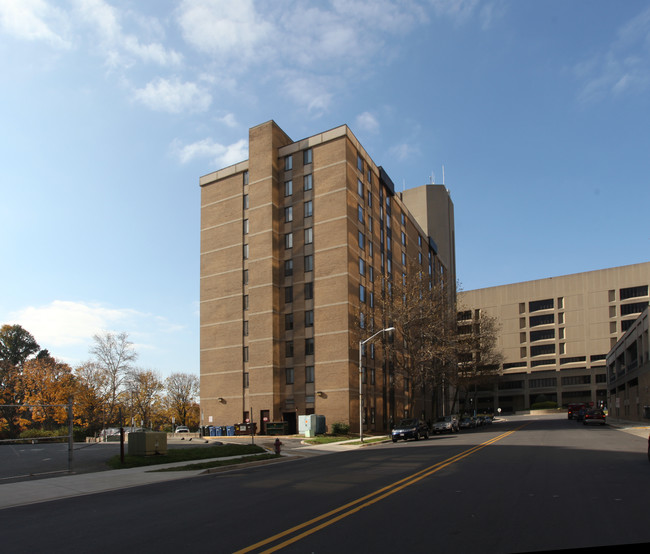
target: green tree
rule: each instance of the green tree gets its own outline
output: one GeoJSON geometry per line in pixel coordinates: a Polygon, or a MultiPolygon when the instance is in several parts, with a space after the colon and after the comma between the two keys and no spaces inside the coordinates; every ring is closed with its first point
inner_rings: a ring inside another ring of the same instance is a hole
{"type": "Polygon", "coordinates": [[[22,380],[23,367],[28,358],[39,351],[40,347],[32,335],[19,325],[11,325],[5,324],[0,329],[0,406],[0,422],[0,435],[14,438],[30,422],[24,416],[20,408],[15,406],[24,403],[24,388],[22,380]]]}

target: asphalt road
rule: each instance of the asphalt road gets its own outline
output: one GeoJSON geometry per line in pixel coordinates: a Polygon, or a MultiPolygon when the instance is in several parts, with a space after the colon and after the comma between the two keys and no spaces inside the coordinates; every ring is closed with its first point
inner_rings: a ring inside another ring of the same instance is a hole
{"type": "Polygon", "coordinates": [[[646,453],[647,440],[607,427],[586,427],[562,418],[528,418],[495,424],[475,432],[436,437],[427,441],[391,443],[345,452],[191,478],[159,484],[15,508],[0,511],[3,549],[13,552],[170,552],[177,550],[220,552],[280,550],[287,552],[522,552],[650,542],[650,516],[647,508],[650,491],[650,467],[646,453]]]}

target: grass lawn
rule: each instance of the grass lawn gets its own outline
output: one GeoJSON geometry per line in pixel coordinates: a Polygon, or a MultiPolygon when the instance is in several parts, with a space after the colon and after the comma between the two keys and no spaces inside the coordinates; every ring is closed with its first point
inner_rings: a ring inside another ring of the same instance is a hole
{"type": "Polygon", "coordinates": [[[224,445],[204,447],[168,449],[167,454],[163,455],[145,456],[130,456],[125,453],[124,464],[121,463],[119,455],[114,456],[108,460],[107,464],[114,469],[121,469],[147,466],[179,462],[200,460],[205,459],[247,455],[267,452],[263,447],[253,445],[224,444],[224,445]]]}
{"type": "Polygon", "coordinates": [[[354,436],[342,435],[338,435],[334,436],[330,435],[323,435],[303,440],[307,444],[324,444],[349,440],[355,438],[354,436]]]}

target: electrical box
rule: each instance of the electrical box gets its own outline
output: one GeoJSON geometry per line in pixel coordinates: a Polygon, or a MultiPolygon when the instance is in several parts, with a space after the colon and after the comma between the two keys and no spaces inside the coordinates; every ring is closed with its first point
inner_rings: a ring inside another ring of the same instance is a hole
{"type": "Polygon", "coordinates": [[[155,432],[132,432],[128,434],[128,455],[139,456],[162,455],[167,454],[167,434],[163,432],[155,432]]]}

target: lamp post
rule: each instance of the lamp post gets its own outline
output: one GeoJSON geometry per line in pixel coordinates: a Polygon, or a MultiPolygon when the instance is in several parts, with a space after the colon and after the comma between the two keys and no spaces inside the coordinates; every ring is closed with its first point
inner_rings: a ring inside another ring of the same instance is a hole
{"type": "Polygon", "coordinates": [[[393,327],[389,327],[381,330],[377,332],[367,339],[359,342],[359,421],[359,426],[360,442],[363,443],[363,400],[362,377],[362,347],[376,337],[381,334],[388,332],[394,331],[396,329],[393,327]]]}

